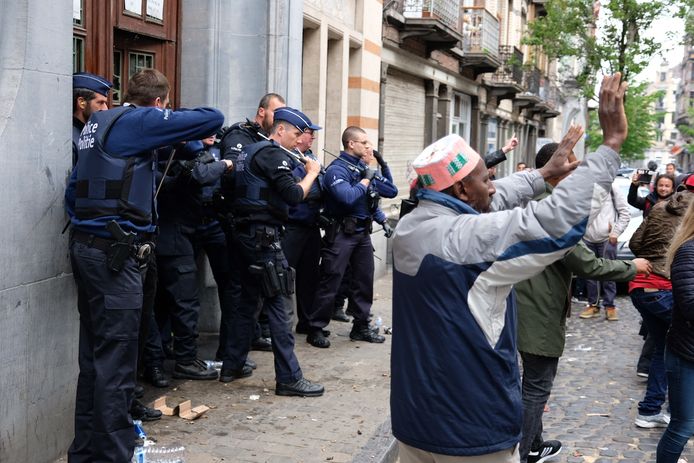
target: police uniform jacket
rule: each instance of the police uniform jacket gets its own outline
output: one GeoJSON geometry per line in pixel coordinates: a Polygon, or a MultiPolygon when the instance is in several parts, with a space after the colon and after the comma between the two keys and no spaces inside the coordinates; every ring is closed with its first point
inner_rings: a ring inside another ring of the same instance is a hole
{"type": "Polygon", "coordinates": [[[85,126],[78,143],[79,158],[65,194],[66,208],[74,228],[81,231],[108,238],[110,234],[105,228],[108,221],[115,220],[125,231],[142,232],[151,232],[155,230],[156,208],[154,202],[156,155],[154,149],[187,140],[199,140],[220,128],[224,118],[221,112],[212,108],[175,111],[153,107],[133,107],[128,110],[121,108],[93,113],[85,126]],[[128,187],[129,196],[139,203],[149,202],[149,214],[144,214],[141,221],[130,220],[117,213],[113,213],[110,207],[105,207],[106,214],[91,213],[86,219],[75,206],[84,194],[96,212],[100,200],[105,204],[109,201],[108,182],[91,174],[90,170],[108,169],[113,160],[143,166],[149,164],[149,168],[144,167],[135,171],[128,187]],[[109,128],[98,125],[98,121],[113,118],[111,111],[122,112],[109,128]],[[79,178],[87,178],[86,192],[80,192],[79,178]]]}
{"type": "Polygon", "coordinates": [[[244,147],[236,162],[235,172],[237,187],[233,204],[234,217],[237,224],[247,223],[277,225],[283,225],[287,222],[289,206],[297,206],[304,198],[304,191],[297,183],[292,171],[293,165],[293,159],[274,141],[264,141],[244,147]],[[240,190],[246,188],[251,181],[265,184],[260,194],[263,198],[251,198],[248,193],[240,190]],[[271,207],[272,204],[280,205],[280,208],[271,207]],[[248,153],[253,153],[249,163],[248,153]]]}
{"type": "Polygon", "coordinates": [[[325,187],[325,210],[329,216],[339,219],[347,217],[353,217],[359,219],[373,219],[379,223],[383,223],[386,219],[385,215],[380,209],[370,208],[369,195],[375,193],[382,197],[393,198],[398,195],[398,189],[393,183],[389,167],[384,168],[381,174],[381,179],[374,178],[367,187],[360,183],[363,178],[362,174],[369,166],[356,157],[342,151],[338,159],[334,160],[326,170],[324,183],[325,187]]]}
{"type": "MultiPolygon", "coordinates": [[[[317,178],[313,183],[305,199],[297,205],[289,207],[289,222],[309,226],[317,226],[317,222],[322,208],[322,188],[323,174],[319,174],[317,178]]],[[[304,164],[298,161],[294,160],[294,168],[292,172],[295,178],[299,181],[305,177],[307,173],[304,164]]],[[[315,155],[308,149],[303,155],[317,161],[318,161],[315,155]]]]}

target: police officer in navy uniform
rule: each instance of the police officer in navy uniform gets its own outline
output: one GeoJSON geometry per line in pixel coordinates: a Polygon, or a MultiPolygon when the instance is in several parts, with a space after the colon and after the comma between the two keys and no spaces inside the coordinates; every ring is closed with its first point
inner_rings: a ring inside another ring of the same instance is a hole
{"type": "Polygon", "coordinates": [[[235,241],[239,247],[242,293],[240,306],[232,315],[228,328],[228,341],[219,381],[227,382],[252,375],[252,369],[244,364],[250,348],[253,328],[260,300],[269,318],[276,377],[276,394],[290,396],[321,396],[324,391],[323,386],[311,382],[304,378],[294,351],[294,338],[290,328],[283,298],[293,293],[293,270],[288,266],[280,242],[283,226],[287,220],[290,205],[297,205],[307,196],[320,171],[320,164],[309,158],[304,158],[307,175],[297,183],[292,173],[293,158],[288,152],[295,149],[298,138],[313,125],[306,115],[295,109],[285,107],[275,111],[270,139],[244,147],[236,162],[236,190],[233,203],[235,241]]]}
{"type": "Polygon", "coordinates": [[[392,233],[392,228],[387,224],[385,215],[378,207],[379,196],[390,198],[397,196],[397,189],[393,183],[389,168],[381,156],[376,154],[363,129],[351,125],[344,131],[342,137],[343,150],[327,169],[324,180],[325,213],[335,221],[333,227],[326,231],[325,244],[321,254],[321,274],[317,292],[309,318],[309,334],[306,341],[315,347],[326,348],[331,346],[324,329],[329,323],[334,311],[335,298],[348,264],[352,267],[352,279],[349,299],[351,312],[354,317],[350,340],[382,343],[386,339],[369,328],[370,311],[373,300],[374,259],[371,235],[373,220],[382,225],[387,237],[392,233]],[[377,170],[370,167],[376,160],[381,166],[382,174],[378,175],[377,170]]]}
{"type": "MultiPolygon", "coordinates": [[[[220,150],[223,158],[235,162],[243,147],[264,140],[263,136],[268,136],[273,126],[275,110],[286,106],[284,98],[280,95],[275,93],[267,93],[260,99],[254,119],[238,122],[230,126],[221,137],[220,150]]],[[[240,273],[234,264],[240,259],[236,252],[237,246],[232,235],[230,224],[223,224],[227,232],[227,243],[231,265],[231,276],[228,292],[232,298],[234,307],[238,307],[241,292],[240,279],[240,273]]],[[[272,349],[269,337],[269,331],[267,315],[262,311],[259,317],[261,321],[254,326],[254,338],[252,344],[252,350],[271,351],[272,349]]],[[[221,184],[221,190],[226,208],[230,210],[235,192],[234,171],[223,176],[221,184]]],[[[225,314],[222,312],[222,328],[220,332],[220,348],[218,354],[223,352],[222,346],[226,343],[225,314]]]]}
{"type": "MultiPolygon", "coordinates": [[[[192,141],[181,147],[190,159],[174,161],[168,170],[160,159],[160,170],[167,173],[159,198],[159,233],[156,250],[159,279],[158,311],[165,315],[164,319],[170,320],[174,338],[174,363],[173,378],[200,380],[217,379],[217,371],[198,358],[197,345],[198,330],[197,326],[200,308],[196,260],[195,256],[198,228],[206,222],[202,193],[205,186],[215,184],[233,164],[230,160],[217,160],[204,149],[203,141],[192,141]]],[[[155,372],[149,371],[149,377],[156,378],[155,372]]]]}
{"type": "MultiPolygon", "coordinates": [[[[296,333],[308,334],[308,326],[307,313],[310,311],[315,293],[319,269],[321,242],[321,236],[319,223],[321,210],[323,206],[321,186],[323,174],[319,174],[318,178],[313,183],[306,198],[300,203],[289,208],[288,222],[282,242],[282,246],[289,264],[296,272],[296,289],[295,293],[297,321],[296,333]]],[[[310,149],[315,138],[315,131],[320,130],[319,126],[313,125],[299,137],[296,149],[306,157],[319,161],[310,149]]],[[[306,170],[302,162],[295,161],[293,172],[294,177],[302,180],[306,175],[306,170]]],[[[293,304],[292,298],[287,298],[286,303],[293,304]]]]}
{"type": "Polygon", "coordinates": [[[94,74],[83,72],[73,74],[73,95],[72,150],[73,154],[72,161],[73,166],[77,163],[78,155],[77,143],[82,129],[93,112],[108,110],[108,96],[110,89],[114,86],[111,82],[100,76],[94,74]]]}
{"type": "Polygon", "coordinates": [[[143,299],[142,265],[151,247],[143,241],[156,229],[155,186],[155,148],[187,140],[199,139],[217,130],[223,124],[223,115],[215,109],[205,108],[174,112],[166,109],[170,87],[167,78],[157,70],[145,69],[131,76],[125,101],[130,103],[112,110],[93,113],[85,125],[78,142],[79,158],[66,193],[66,206],[73,226],[70,243],[71,259],[80,302],[79,372],[75,413],[75,436],[68,453],[68,462],[127,462],[131,460],[135,443],[132,421],[128,413],[135,383],[140,315],[143,299]]]}

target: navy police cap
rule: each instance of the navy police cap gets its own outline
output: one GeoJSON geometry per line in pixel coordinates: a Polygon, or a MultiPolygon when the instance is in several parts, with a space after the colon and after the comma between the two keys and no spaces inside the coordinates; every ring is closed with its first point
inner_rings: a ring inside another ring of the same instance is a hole
{"type": "Polygon", "coordinates": [[[114,86],[111,82],[100,76],[85,72],[81,72],[73,74],[73,89],[80,88],[91,90],[104,96],[108,96],[108,92],[114,86]]]}
{"type": "Polygon", "coordinates": [[[284,107],[274,110],[274,120],[283,120],[293,125],[301,131],[310,130],[320,130],[321,127],[312,123],[312,122],[305,114],[298,110],[290,107],[284,107]]]}

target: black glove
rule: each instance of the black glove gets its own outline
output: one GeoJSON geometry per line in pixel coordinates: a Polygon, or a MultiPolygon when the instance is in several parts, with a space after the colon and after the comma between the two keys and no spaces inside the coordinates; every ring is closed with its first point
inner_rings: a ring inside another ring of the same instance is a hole
{"type": "Polygon", "coordinates": [[[380,152],[376,150],[373,150],[373,154],[378,163],[381,167],[383,169],[387,168],[387,164],[380,152]]]}
{"type": "Polygon", "coordinates": [[[367,180],[372,181],[374,177],[376,174],[376,169],[366,168],[362,171],[362,178],[367,180]]]}
{"type": "Polygon", "coordinates": [[[382,225],[384,232],[384,234],[386,238],[390,238],[393,234],[394,233],[394,229],[387,223],[389,222],[384,222],[382,225]]]}

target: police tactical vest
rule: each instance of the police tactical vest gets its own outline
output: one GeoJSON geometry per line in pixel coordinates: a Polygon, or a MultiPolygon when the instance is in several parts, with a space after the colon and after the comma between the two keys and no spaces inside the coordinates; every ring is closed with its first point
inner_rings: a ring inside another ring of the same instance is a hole
{"type": "Polygon", "coordinates": [[[75,216],[82,221],[108,216],[115,216],[139,226],[151,225],[154,188],[154,161],[152,155],[123,157],[106,151],[103,146],[113,124],[124,114],[134,107],[124,106],[115,109],[93,113],[83,130],[78,141],[79,157],[77,165],[75,216]]]}
{"type": "Polygon", "coordinates": [[[232,206],[235,215],[240,218],[246,217],[252,221],[257,217],[269,214],[284,223],[287,219],[289,210],[289,206],[273,188],[266,179],[255,174],[251,170],[251,164],[256,154],[263,149],[274,146],[278,149],[276,145],[268,141],[262,141],[244,147],[235,164],[235,181],[236,185],[234,198],[232,206]]]}

